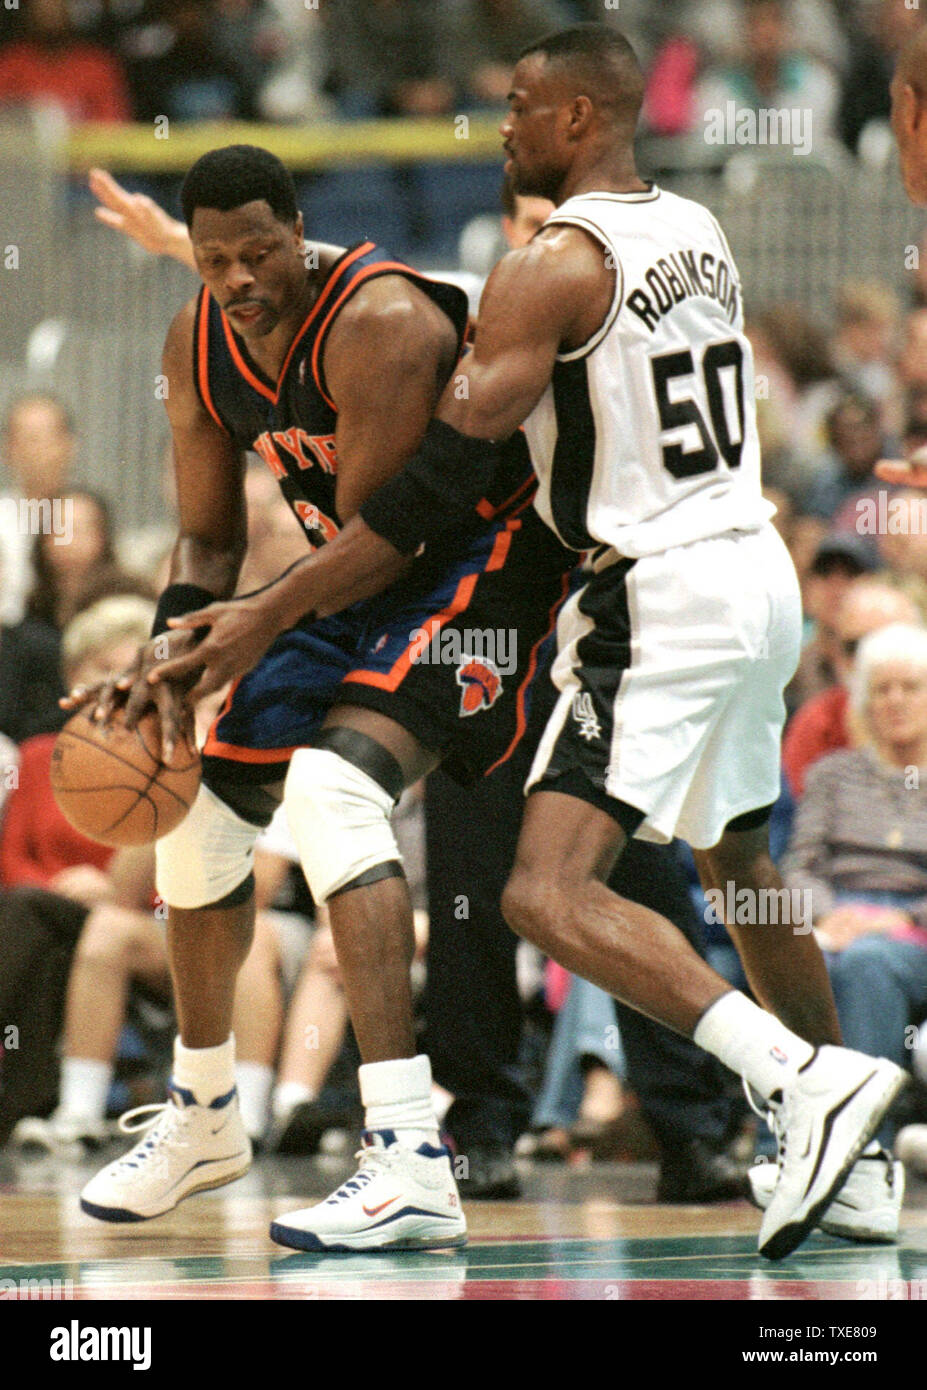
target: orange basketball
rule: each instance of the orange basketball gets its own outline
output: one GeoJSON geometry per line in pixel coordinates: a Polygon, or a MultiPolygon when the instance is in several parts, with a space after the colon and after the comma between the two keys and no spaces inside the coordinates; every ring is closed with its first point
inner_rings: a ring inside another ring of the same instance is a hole
{"type": "Polygon", "coordinates": [[[122,712],[118,710],[106,729],[81,710],[70,718],[59,734],[52,753],[51,776],[55,800],[71,825],[88,837],[105,844],[123,846],[146,844],[162,837],[181,822],[197,793],[201,773],[199,753],[182,740],[176,747],[172,765],[160,761],[159,715],[153,709],[144,714],[132,732],[125,729],[122,712]]]}

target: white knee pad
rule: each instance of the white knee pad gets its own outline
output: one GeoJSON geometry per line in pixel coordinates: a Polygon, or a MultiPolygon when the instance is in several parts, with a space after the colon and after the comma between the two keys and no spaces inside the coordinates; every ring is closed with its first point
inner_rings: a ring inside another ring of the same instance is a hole
{"type": "Polygon", "coordinates": [[[158,893],[168,905],[182,909],[192,909],[211,905],[224,897],[240,885],[253,870],[254,844],[262,828],[243,819],[202,784],[191,809],[177,828],[156,842],[156,883],[158,893]]]}
{"type": "Polygon", "coordinates": [[[314,900],[319,904],[360,875],[388,861],[402,862],[391,825],[394,798],[374,779],[336,753],[325,749],[303,748],[293,754],[285,784],[284,801],[289,826],[298,847],[303,870],[314,900]]]}

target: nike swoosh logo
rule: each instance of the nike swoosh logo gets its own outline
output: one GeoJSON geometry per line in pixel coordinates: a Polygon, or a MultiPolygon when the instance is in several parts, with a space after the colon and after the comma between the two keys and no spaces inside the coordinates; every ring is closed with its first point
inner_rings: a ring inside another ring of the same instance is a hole
{"type": "Polygon", "coordinates": [[[363,1204],[363,1211],[371,1218],[399,1199],[398,1195],[371,1209],[363,1204]]]}

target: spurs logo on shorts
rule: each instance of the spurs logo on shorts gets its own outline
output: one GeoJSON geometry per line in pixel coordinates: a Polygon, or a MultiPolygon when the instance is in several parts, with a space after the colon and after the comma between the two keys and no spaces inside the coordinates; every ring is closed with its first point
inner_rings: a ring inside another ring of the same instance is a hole
{"type": "Polygon", "coordinates": [[[490,708],[495,703],[502,691],[502,678],[494,662],[486,658],[473,658],[467,657],[458,669],[456,676],[457,683],[462,687],[462,693],[459,713],[461,717],[473,715],[481,710],[490,708]]]}
{"type": "Polygon", "coordinates": [[[588,742],[601,737],[601,727],[595,711],[591,693],[587,691],[575,693],[572,703],[572,717],[580,726],[578,735],[588,742]]]}

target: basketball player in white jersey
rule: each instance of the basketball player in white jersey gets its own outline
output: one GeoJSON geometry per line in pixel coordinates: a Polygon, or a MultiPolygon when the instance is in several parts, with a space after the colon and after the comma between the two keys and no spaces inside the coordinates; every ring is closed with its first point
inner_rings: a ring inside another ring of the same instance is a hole
{"type": "MultiPolygon", "coordinates": [[[[321,614],[377,588],[379,567],[438,538],[482,493],[485,440],[505,440],[524,422],[540,482],[538,510],[567,544],[592,556],[593,577],[562,613],[554,678],[562,694],[535,759],[517,859],[502,905],[512,928],[568,968],[699,1043],[744,1077],[770,1113],[781,1141],[778,1177],[760,1232],[760,1251],[774,1260],[792,1251],[819,1220],[839,1223],[837,1196],[849,1175],[878,1235],[898,1217],[892,1163],[869,1142],[906,1076],[892,1064],[843,1050],[824,963],[807,923],[766,923],[760,908],[781,885],[768,853],[767,817],[778,792],[783,689],[795,668],[800,644],[800,603],[795,575],[760,491],[751,352],[742,330],[741,288],[727,242],[708,210],[639,179],[631,148],[644,85],[633,51],[612,27],[590,24],[541,40],[517,65],[502,135],[517,192],[550,198],[558,209],[530,245],[505,257],[489,279],[482,301],[473,353],[458,366],[416,460],[368,501],[334,541],[246,607],[214,604],[175,623],[212,628],[197,649],[150,676],[168,679],[205,667],[197,694],[236,674],[239,656],[312,607],[321,614]],[[705,887],[748,892],[755,909],[749,925],[728,922],[761,1009],[715,974],[665,919],[608,891],[603,880],[633,833],[664,840],[680,833],[693,845],[705,887]]],[[[272,1232],[283,1243],[314,1248],[319,1230],[331,1230],[334,1203],[346,1237],[370,1227],[369,1207],[402,1191],[401,1170],[370,1175],[319,1206],[278,1218],[272,1232]]],[[[402,1102],[397,1093],[393,1129],[403,1129],[402,1102]]]]}

